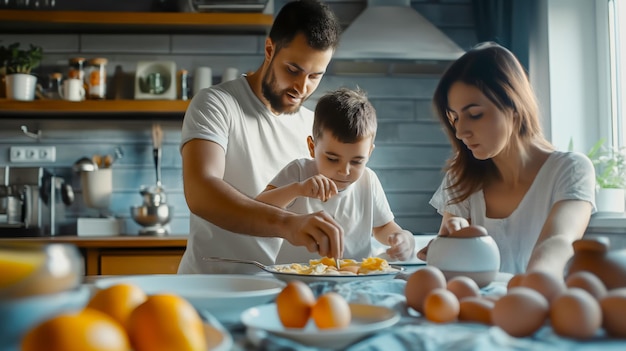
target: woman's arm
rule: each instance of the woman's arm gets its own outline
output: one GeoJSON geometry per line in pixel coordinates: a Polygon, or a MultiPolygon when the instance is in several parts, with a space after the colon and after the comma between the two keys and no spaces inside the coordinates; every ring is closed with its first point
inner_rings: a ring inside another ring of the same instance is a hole
{"type": "Polygon", "coordinates": [[[582,238],[591,216],[592,207],[589,202],[580,200],[565,200],[556,203],[552,208],[548,216],[533,250],[527,267],[527,271],[534,270],[540,270],[552,273],[561,278],[566,264],[573,253],[572,243],[576,240],[582,238]]]}

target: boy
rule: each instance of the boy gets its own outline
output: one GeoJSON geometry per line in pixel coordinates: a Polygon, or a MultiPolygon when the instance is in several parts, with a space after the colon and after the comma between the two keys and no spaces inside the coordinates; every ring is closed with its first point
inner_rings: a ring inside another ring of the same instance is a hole
{"type": "MultiPolygon", "coordinates": [[[[366,166],[373,149],[377,125],[375,110],[363,91],[340,88],[321,97],[314,111],[313,134],[306,139],[312,159],[305,158],[294,160],[279,172],[262,193],[257,196],[257,200],[298,213],[313,213],[322,210],[332,216],[344,229],[343,257],[358,260],[371,256],[371,233],[382,244],[392,246],[386,251],[391,259],[404,260],[411,258],[415,244],[412,233],[401,228],[395,221],[382,187],[375,173],[366,166]]],[[[284,240],[275,263],[305,262],[309,259],[319,257],[317,247],[297,247],[284,240]]]]}

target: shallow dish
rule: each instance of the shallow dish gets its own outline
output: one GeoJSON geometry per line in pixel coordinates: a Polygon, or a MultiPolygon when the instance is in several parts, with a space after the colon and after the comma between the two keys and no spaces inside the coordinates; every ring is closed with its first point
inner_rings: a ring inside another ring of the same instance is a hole
{"type": "Polygon", "coordinates": [[[174,293],[188,300],[196,309],[208,311],[221,322],[227,323],[238,322],[241,312],[250,307],[272,301],[286,284],[275,279],[243,275],[181,274],[177,275],[167,274],[157,274],[155,275],[138,275],[98,279],[94,283],[95,288],[103,288],[123,282],[133,283],[143,289],[147,294],[164,293],[174,293]]]}
{"type": "Polygon", "coordinates": [[[350,304],[352,319],[348,327],[341,329],[318,329],[312,320],[302,329],[292,328],[285,328],[281,323],[277,314],[277,305],[273,303],[250,308],[242,313],[241,320],[248,329],[249,334],[260,330],[293,340],[306,345],[325,348],[342,349],[361,338],[394,325],[399,321],[400,315],[395,311],[386,307],[363,304],[350,304]]]}
{"type": "Polygon", "coordinates": [[[233,340],[231,335],[220,325],[216,325],[205,323],[204,328],[205,337],[207,342],[208,350],[213,351],[227,351],[232,349],[233,344],[233,340]]]}

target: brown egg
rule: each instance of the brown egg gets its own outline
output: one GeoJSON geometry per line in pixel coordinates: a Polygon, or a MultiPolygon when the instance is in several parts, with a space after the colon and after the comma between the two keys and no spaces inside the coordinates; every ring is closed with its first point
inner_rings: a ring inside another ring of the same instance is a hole
{"type": "Polygon", "coordinates": [[[607,290],[604,284],[597,276],[590,272],[586,271],[578,271],[573,273],[566,278],[565,283],[568,288],[580,288],[590,293],[594,298],[599,299],[603,297],[607,292],[607,290]]]}
{"type": "Polygon", "coordinates": [[[554,298],[562,293],[566,288],[564,281],[562,277],[556,277],[555,275],[542,271],[530,271],[525,274],[519,286],[521,286],[530,288],[542,294],[547,300],[549,303],[554,298]]]}
{"type": "Polygon", "coordinates": [[[602,314],[600,305],[596,299],[587,291],[580,288],[570,288],[553,299],[550,308],[550,320],[555,333],[562,336],[577,339],[587,339],[593,337],[601,326],[602,322],[602,314]]]}
{"type": "Polygon", "coordinates": [[[602,325],[609,335],[616,337],[622,338],[626,337],[626,288],[619,288],[617,289],[609,290],[605,296],[599,300],[602,312],[603,320],[602,325]]]}
{"type": "Polygon", "coordinates": [[[495,302],[489,299],[481,297],[466,297],[460,300],[460,309],[458,317],[459,321],[475,322],[490,325],[492,324],[491,316],[491,312],[495,304],[495,302]]]}
{"type": "Polygon", "coordinates": [[[484,227],[476,225],[470,225],[470,226],[462,228],[450,234],[451,237],[458,237],[471,238],[475,237],[486,236],[488,235],[487,231],[484,227]]]}
{"type": "Polygon", "coordinates": [[[507,290],[509,290],[514,287],[521,286],[522,280],[524,279],[525,275],[524,273],[520,273],[515,275],[507,282],[507,290]]]}
{"type": "Polygon", "coordinates": [[[460,304],[456,296],[451,292],[443,288],[436,288],[429,293],[426,297],[423,304],[424,314],[426,318],[430,321],[438,323],[447,323],[456,321],[460,310],[460,304]]]}
{"type": "Polygon", "coordinates": [[[407,301],[407,305],[418,312],[423,313],[423,303],[428,293],[437,288],[446,288],[446,282],[444,274],[438,268],[431,266],[426,266],[411,274],[408,278],[405,288],[405,296],[407,301]]]}
{"type": "Polygon", "coordinates": [[[312,308],[316,301],[313,293],[310,287],[302,281],[291,281],[283,288],[276,298],[276,302],[278,315],[281,322],[285,327],[292,328],[302,328],[308,323],[312,308]]]}
{"type": "Polygon", "coordinates": [[[480,296],[480,289],[475,281],[468,277],[464,276],[457,276],[450,279],[447,283],[446,288],[451,292],[460,300],[465,297],[475,297],[480,296]]]}
{"type": "Polygon", "coordinates": [[[525,287],[514,287],[507,294],[495,302],[491,315],[493,325],[498,326],[511,336],[518,337],[524,337],[529,336],[536,332],[545,322],[549,312],[549,306],[548,302],[544,296],[535,290],[525,287]]]}

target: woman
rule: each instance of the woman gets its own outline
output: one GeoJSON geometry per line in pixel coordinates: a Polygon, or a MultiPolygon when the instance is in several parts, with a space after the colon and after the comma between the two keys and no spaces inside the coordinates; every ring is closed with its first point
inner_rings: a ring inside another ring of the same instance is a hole
{"type": "MultiPolygon", "coordinates": [[[[573,253],[572,242],[582,237],[591,215],[595,211],[594,202],[595,171],[590,161],[584,154],[558,151],[543,137],[539,119],[537,101],[522,65],[510,51],[494,43],[483,43],[469,51],[451,65],[441,79],[434,94],[434,108],[451,141],[454,151],[446,166],[446,176],[430,202],[443,217],[439,235],[445,236],[471,224],[484,226],[500,248],[501,260],[500,271],[516,274],[531,270],[543,270],[562,276],[566,262],[573,253]]],[[[417,253],[420,259],[426,259],[427,247],[417,253]]]]}

